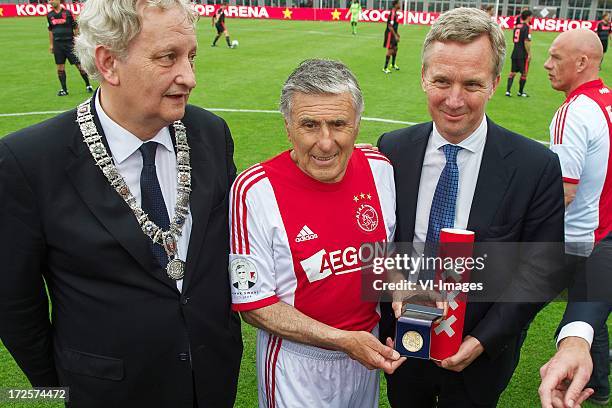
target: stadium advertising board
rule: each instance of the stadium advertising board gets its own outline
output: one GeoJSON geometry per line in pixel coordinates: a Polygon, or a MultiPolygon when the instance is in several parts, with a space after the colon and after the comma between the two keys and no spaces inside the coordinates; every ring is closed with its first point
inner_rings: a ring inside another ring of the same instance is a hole
{"type": "MultiPolygon", "coordinates": [[[[347,9],[333,8],[297,8],[242,6],[229,6],[227,10],[227,18],[236,18],[265,19],[311,21],[348,21],[347,9]]],[[[533,18],[531,26],[532,30],[536,31],[559,32],[579,28],[595,30],[597,25],[596,21],[561,19],[551,18],[533,18]]],[[[0,4],[0,17],[14,17],[45,16],[51,9],[51,4],[0,4]]],[[[408,24],[431,25],[438,17],[440,13],[418,12],[409,11],[406,16],[405,22],[408,24]]],[[[363,9],[359,19],[364,22],[385,22],[390,10],[368,9],[363,9]]],[[[197,4],[193,6],[201,16],[206,17],[212,16],[218,6],[197,4]]],[[[496,19],[503,29],[510,29],[514,27],[515,16],[500,16],[496,19]]],[[[79,13],[83,5],[78,2],[66,5],[75,15],[79,13]]],[[[404,22],[403,11],[399,11],[400,21],[404,22]]]]}

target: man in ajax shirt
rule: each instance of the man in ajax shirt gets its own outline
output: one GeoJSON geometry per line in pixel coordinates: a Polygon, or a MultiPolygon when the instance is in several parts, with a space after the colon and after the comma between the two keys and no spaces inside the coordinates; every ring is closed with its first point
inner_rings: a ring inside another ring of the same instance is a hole
{"type": "Polygon", "coordinates": [[[379,368],[391,374],[404,360],[394,349],[390,338],[384,345],[376,338],[379,316],[377,303],[363,300],[361,296],[361,262],[358,249],[365,243],[391,241],[395,230],[395,192],[392,167],[386,157],[371,149],[354,148],[364,102],[357,81],[348,68],[339,62],[315,59],[305,61],[290,75],[282,90],[280,107],[292,149],[244,171],[235,181],[231,192],[230,225],[230,274],[233,309],[240,312],[244,320],[257,328],[257,362],[259,407],[378,407],[379,368]],[[245,270],[250,286],[243,283],[245,270]]]}

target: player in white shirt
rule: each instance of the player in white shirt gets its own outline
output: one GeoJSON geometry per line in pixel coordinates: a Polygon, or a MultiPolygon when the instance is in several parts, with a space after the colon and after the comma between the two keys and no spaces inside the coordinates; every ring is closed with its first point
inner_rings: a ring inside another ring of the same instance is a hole
{"type": "Polygon", "coordinates": [[[237,178],[232,189],[230,216],[230,274],[233,309],[240,312],[246,322],[258,328],[257,345],[259,407],[354,407],[373,408],[378,406],[379,376],[377,369],[393,372],[405,359],[396,352],[389,338],[385,346],[376,338],[379,316],[377,302],[363,299],[360,248],[363,243],[392,241],[395,228],[395,192],[392,166],[383,155],[371,149],[354,149],[363,105],[361,92],[352,73],[340,62],[307,59],[294,71],[285,84],[281,96],[281,108],[292,149],[248,169],[237,178]]]}
{"type": "MultiPolygon", "coordinates": [[[[612,162],[610,158],[610,146],[612,127],[610,119],[612,102],[612,92],[598,77],[603,51],[597,36],[592,31],[579,29],[566,32],[558,36],[550,47],[549,56],[544,66],[548,72],[552,87],[565,93],[566,100],[556,113],[550,125],[551,149],[559,155],[564,183],[566,211],[565,216],[565,234],[567,265],[575,279],[570,291],[570,298],[586,301],[585,264],[595,244],[612,231],[612,162]]],[[[595,389],[595,394],[590,398],[591,402],[605,404],[609,397],[608,333],[604,318],[604,327],[593,327],[581,320],[575,320],[563,325],[560,329],[556,344],[560,344],[568,338],[573,343],[579,338],[588,343],[592,348],[594,371],[589,385],[595,389]]],[[[568,365],[566,373],[559,377],[559,382],[566,378],[580,381],[574,374],[583,368],[568,365]]],[[[543,405],[552,407],[550,389],[541,391],[543,405]]],[[[559,374],[553,370],[544,370],[543,383],[550,384],[552,376],[559,374]]],[[[565,398],[568,406],[570,398],[584,399],[589,395],[573,393],[565,398]]],[[[572,306],[570,302],[566,315],[572,306]]]]}
{"type": "Polygon", "coordinates": [[[589,256],[594,244],[603,238],[612,228],[612,210],[609,206],[612,196],[609,164],[610,158],[610,142],[609,115],[605,109],[612,103],[612,94],[599,78],[584,83],[568,94],[566,101],[557,111],[550,125],[551,149],[559,155],[566,194],[565,199],[566,203],[565,226],[566,253],[584,257],[589,256]]]}

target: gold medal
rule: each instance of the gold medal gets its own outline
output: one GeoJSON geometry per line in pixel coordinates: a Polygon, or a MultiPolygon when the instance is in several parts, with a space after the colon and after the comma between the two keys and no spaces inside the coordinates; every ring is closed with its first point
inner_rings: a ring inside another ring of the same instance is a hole
{"type": "Polygon", "coordinates": [[[418,332],[414,331],[406,331],[402,337],[402,344],[407,351],[412,352],[417,352],[421,350],[423,346],[423,338],[418,332]]]}

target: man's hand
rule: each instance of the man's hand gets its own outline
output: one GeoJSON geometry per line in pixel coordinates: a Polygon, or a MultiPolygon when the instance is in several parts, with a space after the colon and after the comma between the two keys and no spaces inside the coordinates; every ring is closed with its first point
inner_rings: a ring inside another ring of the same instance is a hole
{"type": "MultiPolygon", "coordinates": [[[[394,371],[402,364],[408,359],[405,357],[400,357],[397,361],[393,362],[392,363],[392,371],[389,372],[385,371],[388,374],[393,374],[394,371]]],[[[394,341],[389,337],[387,337],[386,341],[386,345],[395,351],[394,346],[394,341]]]]}
{"type": "Polygon", "coordinates": [[[407,359],[404,357],[400,357],[399,353],[394,350],[392,340],[387,338],[387,345],[383,345],[375,336],[368,332],[362,331],[346,331],[344,336],[340,341],[341,350],[360,363],[369,369],[382,369],[386,374],[391,374],[407,359]]]}
{"type": "Polygon", "coordinates": [[[558,352],[539,370],[542,381],[538,391],[543,408],[570,408],[577,407],[594,393],[592,388],[584,389],[591,375],[593,366],[590,354],[590,348],[587,341],[579,337],[568,337],[560,341],[558,352]]]}
{"type": "Polygon", "coordinates": [[[441,361],[440,366],[451,371],[460,372],[473,362],[484,350],[484,348],[478,339],[471,336],[466,336],[456,354],[441,361]]]}
{"type": "Polygon", "coordinates": [[[49,47],[49,51],[52,55],[53,53],[53,45],[50,45],[49,47]]]}
{"type": "Polygon", "coordinates": [[[404,304],[404,302],[400,301],[393,301],[392,304],[392,308],[394,312],[395,318],[397,319],[401,316],[402,312],[402,308],[404,304]]]}

